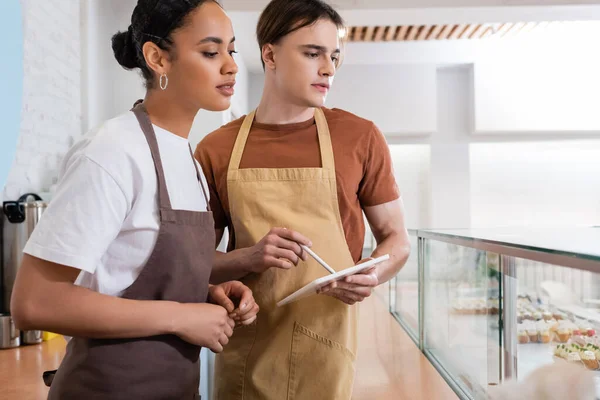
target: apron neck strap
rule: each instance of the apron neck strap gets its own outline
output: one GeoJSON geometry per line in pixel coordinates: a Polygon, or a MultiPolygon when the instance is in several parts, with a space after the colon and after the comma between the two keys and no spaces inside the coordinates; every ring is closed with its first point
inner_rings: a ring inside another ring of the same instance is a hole
{"type": "Polygon", "coordinates": [[[137,101],[131,111],[132,111],[136,117],[145,136],[149,146],[154,163],[157,176],[159,203],[159,209],[172,209],[165,178],[158,145],[154,129],[148,115],[144,105],[141,101],[137,101]]]}
{"type": "MultiPolygon", "coordinates": [[[[131,111],[134,113],[147,140],[151,153],[153,159],[158,180],[158,185],[159,203],[160,209],[172,209],[170,198],[168,192],[158,145],[155,132],[142,100],[138,100],[134,105],[131,111]]],[[[211,211],[209,201],[206,190],[202,181],[200,172],[194,157],[191,147],[188,145],[193,164],[195,168],[198,181],[203,193],[207,206],[207,210],[211,211]]]]}
{"type": "Polygon", "coordinates": [[[207,211],[211,211],[210,203],[208,197],[203,181],[202,181],[200,172],[196,161],[192,151],[191,146],[188,146],[189,148],[191,158],[196,171],[197,179],[202,190],[207,206],[207,211]]]}
{"type": "Polygon", "coordinates": [[[333,149],[331,139],[330,132],[327,121],[325,117],[324,113],[321,108],[315,108],[315,118],[322,161],[322,165],[323,169],[329,170],[335,173],[335,167],[333,149]]]}
{"type": "MultiPolygon", "coordinates": [[[[322,168],[326,170],[335,171],[335,165],[330,133],[324,113],[320,108],[315,108],[315,113],[314,115],[316,123],[322,163],[322,168]]],[[[229,165],[229,171],[239,170],[242,157],[249,134],[257,111],[253,111],[246,116],[243,122],[237,137],[232,153],[229,165]]]]}

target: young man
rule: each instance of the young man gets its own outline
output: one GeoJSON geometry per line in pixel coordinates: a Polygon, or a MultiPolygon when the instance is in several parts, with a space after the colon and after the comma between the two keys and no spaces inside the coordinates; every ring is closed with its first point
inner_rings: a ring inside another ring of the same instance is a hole
{"type": "Polygon", "coordinates": [[[391,158],[385,139],[373,123],[341,110],[323,107],[341,57],[340,45],[344,24],[338,13],[321,0],[273,0],[260,17],[257,34],[265,70],[265,87],[258,110],[208,135],[197,147],[196,156],[202,165],[209,182],[218,240],[227,226],[230,233],[229,253],[217,255],[211,279],[212,283],[238,278],[251,288],[262,313],[256,324],[238,329],[226,350],[216,358],[216,399],[351,399],[356,351],[357,309],[354,305],[370,295],[373,288],[393,277],[406,261],[409,253],[409,242],[403,219],[403,207],[393,175],[391,158]],[[360,262],[364,238],[363,210],[379,245],[371,256],[390,254],[390,260],[363,274],[357,275],[322,290],[325,295],[315,296],[278,308],[276,302],[327,272],[301,250],[301,243],[310,247],[336,269],[344,269],[360,262]]]}

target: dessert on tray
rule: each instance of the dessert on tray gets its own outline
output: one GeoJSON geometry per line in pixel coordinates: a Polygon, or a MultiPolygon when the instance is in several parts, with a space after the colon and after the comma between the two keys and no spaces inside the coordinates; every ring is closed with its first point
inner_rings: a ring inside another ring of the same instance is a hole
{"type": "Polygon", "coordinates": [[[589,343],[584,346],[574,343],[568,344],[558,344],[554,350],[554,356],[572,363],[579,363],[583,365],[588,369],[593,370],[599,370],[600,368],[599,358],[600,354],[600,347],[594,344],[589,343]]]}

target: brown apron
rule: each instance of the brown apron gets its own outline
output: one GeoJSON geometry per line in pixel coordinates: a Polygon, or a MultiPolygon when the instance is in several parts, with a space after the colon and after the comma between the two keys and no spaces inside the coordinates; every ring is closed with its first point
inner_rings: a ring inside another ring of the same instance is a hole
{"type": "MultiPolygon", "coordinates": [[[[250,274],[242,280],[250,287],[261,310],[256,323],[248,327],[238,328],[223,353],[216,356],[215,389],[216,400],[256,399],[273,400],[347,400],[351,398],[356,350],[357,308],[327,296],[313,296],[279,308],[275,303],[317,277],[327,276],[327,271],[311,258],[289,271],[273,268],[261,274],[250,274]]],[[[354,262],[346,242],[339,212],[334,159],[328,125],[321,109],[314,109],[323,168],[251,169],[239,169],[240,163],[255,113],[247,116],[238,134],[231,158],[227,177],[230,209],[235,238],[235,248],[246,248],[254,245],[264,237],[272,227],[284,227],[295,230],[310,238],[314,245],[312,249],[337,270],[352,266],[354,262]]]]}
{"type": "MultiPolygon", "coordinates": [[[[153,399],[199,399],[199,347],[188,343],[172,334],[133,339],[90,339],[75,337],[69,342],[66,355],[52,382],[48,399],[55,400],[108,399],[112,400],[153,399]]],[[[158,199],[160,210],[160,225],[158,237],[152,253],[138,278],[121,296],[126,299],[175,301],[182,303],[202,303],[207,301],[209,278],[213,263],[215,238],[212,211],[200,212],[172,209],[169,197],[155,133],[143,104],[137,102],[133,109],[149,145],[156,169],[158,184],[158,199]]],[[[206,198],[199,171],[196,166],[197,176],[206,198]]]]}

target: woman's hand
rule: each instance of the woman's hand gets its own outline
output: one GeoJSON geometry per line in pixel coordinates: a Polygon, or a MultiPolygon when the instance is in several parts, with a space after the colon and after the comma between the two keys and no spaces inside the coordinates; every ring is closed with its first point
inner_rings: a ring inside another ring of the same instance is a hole
{"type": "Polygon", "coordinates": [[[209,302],[220,305],[226,309],[230,317],[239,325],[248,325],[252,323],[256,320],[259,307],[254,300],[252,292],[247,286],[238,281],[231,281],[216,285],[211,285],[209,289],[209,302]]]}

